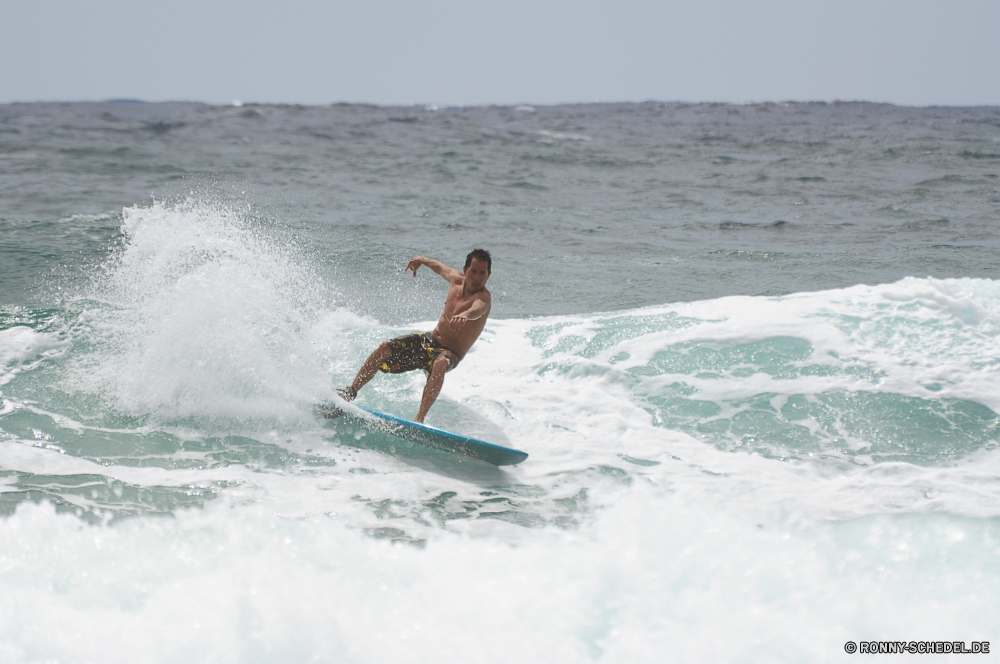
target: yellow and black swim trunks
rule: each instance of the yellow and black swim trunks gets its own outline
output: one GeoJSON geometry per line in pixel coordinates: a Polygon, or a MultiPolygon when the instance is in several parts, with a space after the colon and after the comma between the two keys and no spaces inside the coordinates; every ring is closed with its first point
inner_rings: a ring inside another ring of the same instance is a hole
{"type": "Polygon", "coordinates": [[[442,356],[446,358],[448,365],[447,371],[454,369],[459,363],[461,358],[457,353],[443,346],[428,333],[417,333],[393,338],[388,341],[392,351],[391,357],[379,366],[380,371],[390,373],[402,373],[418,369],[422,369],[429,372],[437,358],[442,356]]]}

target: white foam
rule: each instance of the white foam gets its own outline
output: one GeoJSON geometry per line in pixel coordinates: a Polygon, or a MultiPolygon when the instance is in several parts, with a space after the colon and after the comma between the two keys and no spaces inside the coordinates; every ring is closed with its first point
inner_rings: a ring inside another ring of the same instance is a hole
{"type": "Polygon", "coordinates": [[[73,517],[56,515],[51,507],[28,504],[0,524],[0,636],[8,661],[213,662],[262,658],[271,661],[440,661],[443,652],[466,661],[626,662],[659,660],[665,651],[686,661],[734,662],[791,656],[812,661],[833,659],[847,640],[886,638],[988,640],[998,622],[1000,570],[980,547],[990,534],[974,521],[941,518],[923,524],[883,518],[839,527],[800,529],[783,524],[753,524],[676,500],[657,490],[636,490],[579,532],[544,530],[512,546],[489,538],[441,537],[420,548],[371,540],[320,514],[299,521],[275,517],[268,509],[223,505],[166,519],[136,519],[112,527],[84,527],[73,517]],[[978,569],[973,589],[970,565],[978,569]]]}
{"type": "Polygon", "coordinates": [[[290,249],[257,231],[244,218],[245,211],[193,203],[171,206],[158,203],[146,208],[127,208],[123,213],[127,241],[124,250],[110,263],[92,295],[112,305],[88,312],[90,352],[75,358],[69,382],[72,387],[110,398],[123,412],[171,417],[200,416],[219,417],[271,416],[294,417],[302,404],[328,385],[322,368],[313,361],[313,354],[303,333],[323,313],[324,287],[290,249]]]}
{"type": "Polygon", "coordinates": [[[536,133],[545,137],[558,140],[569,141],[593,141],[591,137],[584,134],[580,134],[564,132],[559,132],[547,130],[538,130],[536,133]]]}
{"type": "MultiPolygon", "coordinates": [[[[1000,284],[987,280],[942,280],[909,278],[898,283],[874,287],[858,286],[843,290],[798,294],[780,298],[734,297],[625,312],[653,316],[681,315],[693,323],[683,328],[647,334],[618,344],[598,354],[593,361],[603,364],[624,351],[631,356],[616,363],[616,369],[625,370],[647,363],[659,351],[670,345],[696,342],[711,345],[736,345],[777,337],[790,337],[807,340],[814,350],[810,363],[842,367],[854,364],[884,375],[876,384],[865,378],[836,377],[804,379],[815,384],[811,392],[842,388],[892,392],[919,397],[928,397],[926,385],[941,384],[936,396],[972,400],[1000,412],[1000,284]]],[[[552,317],[529,325],[565,325],[548,346],[573,335],[592,340],[601,316],[552,317]]],[[[747,381],[712,382],[729,399],[740,389],[747,394],[759,393],[770,378],[757,374],[747,381]]],[[[685,379],[707,389],[709,384],[687,375],[670,375],[662,380],[685,379]]],[[[782,382],[796,391],[806,387],[782,382]]],[[[532,356],[538,363],[542,358],[535,352],[532,356]]]]}
{"type": "Polygon", "coordinates": [[[26,368],[30,368],[37,365],[37,361],[33,363],[28,362],[40,357],[52,357],[67,345],[55,334],[39,332],[25,326],[15,326],[0,331],[0,386],[10,382],[16,375],[26,368]]]}

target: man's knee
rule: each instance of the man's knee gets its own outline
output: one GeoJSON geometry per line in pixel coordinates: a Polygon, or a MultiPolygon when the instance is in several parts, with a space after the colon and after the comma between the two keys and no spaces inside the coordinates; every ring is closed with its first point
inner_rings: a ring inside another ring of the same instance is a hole
{"type": "Polygon", "coordinates": [[[450,366],[447,358],[440,356],[434,360],[431,373],[436,376],[441,377],[446,373],[450,366]]]}
{"type": "Polygon", "coordinates": [[[392,354],[392,348],[389,342],[383,342],[370,354],[361,370],[363,371],[368,370],[374,373],[377,369],[391,358],[392,354]]]}

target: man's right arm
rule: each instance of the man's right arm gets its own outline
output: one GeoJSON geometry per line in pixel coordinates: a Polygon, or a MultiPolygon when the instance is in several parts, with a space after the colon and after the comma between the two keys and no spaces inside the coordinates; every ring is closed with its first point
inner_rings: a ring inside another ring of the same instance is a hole
{"type": "Polygon", "coordinates": [[[462,277],[462,273],[444,264],[439,261],[421,256],[415,256],[409,262],[405,269],[412,271],[414,277],[416,277],[419,266],[426,266],[430,269],[450,282],[454,282],[455,279],[462,277]]]}

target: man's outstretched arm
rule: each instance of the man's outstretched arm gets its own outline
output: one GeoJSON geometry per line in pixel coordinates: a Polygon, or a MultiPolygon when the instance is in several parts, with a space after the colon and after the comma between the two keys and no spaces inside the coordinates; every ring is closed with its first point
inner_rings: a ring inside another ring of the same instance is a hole
{"type": "Polygon", "coordinates": [[[463,277],[462,273],[436,260],[421,256],[415,256],[410,260],[405,269],[413,272],[413,276],[416,277],[419,266],[426,266],[430,269],[450,282],[454,282],[454,280],[463,277]]]}
{"type": "Polygon", "coordinates": [[[448,320],[449,329],[455,330],[463,327],[466,322],[477,320],[488,314],[490,307],[490,299],[488,294],[481,294],[467,311],[456,314],[448,320]]]}

